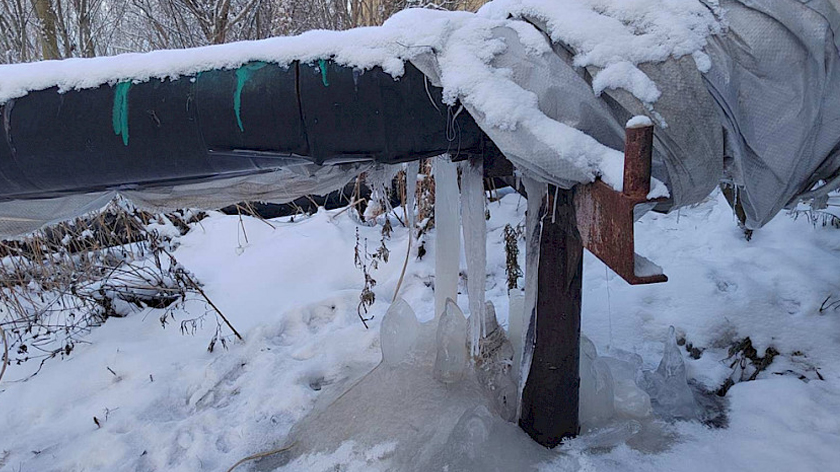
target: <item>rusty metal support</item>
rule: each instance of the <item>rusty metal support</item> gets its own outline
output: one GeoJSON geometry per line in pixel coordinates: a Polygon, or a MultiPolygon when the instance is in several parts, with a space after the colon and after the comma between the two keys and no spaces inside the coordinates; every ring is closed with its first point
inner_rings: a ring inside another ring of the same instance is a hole
{"type": "Polygon", "coordinates": [[[583,246],[577,227],[575,215],[574,194],[572,190],[557,190],[555,201],[552,187],[543,204],[539,260],[536,314],[535,346],[527,382],[523,390],[521,414],[519,424],[536,442],[547,447],[555,447],[565,438],[577,436],[579,429],[579,367],[583,246]]]}
{"type": "Polygon", "coordinates": [[[626,129],[626,138],[623,191],[618,192],[599,180],[591,184],[576,187],[575,200],[577,223],[585,247],[626,281],[632,285],[664,282],[668,280],[661,268],[649,260],[635,253],[634,230],[634,210],[638,204],[654,204],[664,199],[647,199],[650,192],[650,178],[653,132],[653,126],[644,126],[626,129]]]}
{"type": "Polygon", "coordinates": [[[632,285],[668,281],[660,268],[634,252],[634,210],[637,204],[653,204],[660,200],[649,200],[653,131],[652,125],[627,129],[623,189],[620,193],[599,180],[591,184],[578,186],[571,190],[552,189],[544,200],[541,211],[541,229],[536,309],[535,344],[529,374],[522,394],[519,424],[535,441],[546,447],[556,447],[564,438],[577,436],[579,430],[580,374],[579,370],[582,287],[582,251],[584,246],[632,285]]]}

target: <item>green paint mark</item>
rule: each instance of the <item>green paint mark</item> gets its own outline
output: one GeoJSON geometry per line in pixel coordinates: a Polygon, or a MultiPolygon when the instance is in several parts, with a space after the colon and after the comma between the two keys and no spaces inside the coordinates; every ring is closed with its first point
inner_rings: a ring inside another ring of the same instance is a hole
{"type": "Polygon", "coordinates": [[[327,65],[326,60],[320,58],[319,63],[319,68],[321,72],[322,81],[324,86],[327,87],[329,86],[327,67],[327,65]]]}
{"type": "Polygon", "coordinates": [[[128,94],[132,84],[129,80],[128,82],[118,82],[114,88],[115,92],[112,113],[112,123],[115,135],[120,135],[125,146],[128,146],[129,138],[129,128],[128,119],[129,115],[128,102],[128,94]]]}
{"type": "Polygon", "coordinates": [[[236,71],[237,81],[237,86],[234,95],[234,109],[237,121],[240,131],[244,132],[244,127],[241,118],[241,94],[245,84],[251,77],[253,73],[267,65],[265,62],[252,62],[243,65],[236,71]]]}

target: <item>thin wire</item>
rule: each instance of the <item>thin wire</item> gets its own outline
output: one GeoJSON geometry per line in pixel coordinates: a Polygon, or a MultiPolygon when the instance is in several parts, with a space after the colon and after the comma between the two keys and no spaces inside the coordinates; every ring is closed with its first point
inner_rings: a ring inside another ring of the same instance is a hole
{"type": "Polygon", "coordinates": [[[609,269],[607,265],[604,265],[605,273],[606,287],[608,306],[608,348],[611,348],[613,344],[612,335],[612,330],[611,307],[611,300],[609,284],[609,269]]]}

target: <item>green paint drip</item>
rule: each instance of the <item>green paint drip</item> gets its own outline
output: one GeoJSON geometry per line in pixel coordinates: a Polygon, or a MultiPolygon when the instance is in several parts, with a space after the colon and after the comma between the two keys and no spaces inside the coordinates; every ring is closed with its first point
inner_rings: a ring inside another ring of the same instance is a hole
{"type": "Polygon", "coordinates": [[[322,81],[324,86],[327,87],[329,86],[327,67],[327,65],[326,60],[320,58],[319,63],[319,68],[321,72],[322,81]]]}
{"type": "Polygon", "coordinates": [[[245,84],[250,79],[254,72],[262,68],[267,65],[265,62],[251,62],[242,66],[236,71],[237,81],[237,86],[234,95],[234,109],[239,129],[244,133],[244,128],[241,116],[241,94],[245,84]]]}
{"type": "Polygon", "coordinates": [[[115,134],[121,136],[125,146],[128,146],[129,138],[129,128],[128,119],[129,115],[128,102],[128,94],[132,84],[129,80],[128,82],[118,82],[114,88],[114,99],[112,113],[112,123],[115,134]]]}

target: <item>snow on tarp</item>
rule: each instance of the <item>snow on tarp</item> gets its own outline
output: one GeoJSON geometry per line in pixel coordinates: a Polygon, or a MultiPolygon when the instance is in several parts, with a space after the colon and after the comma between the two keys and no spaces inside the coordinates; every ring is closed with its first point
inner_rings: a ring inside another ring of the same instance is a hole
{"type": "MultiPolygon", "coordinates": [[[[403,73],[405,60],[423,62],[422,57],[432,54],[439,70],[435,77],[443,84],[445,101],[453,106],[459,100],[482,117],[484,127],[511,131],[521,127],[532,131],[550,148],[553,159],[566,163],[564,175],[553,176],[553,180],[564,185],[590,181],[599,176],[616,188],[621,188],[621,145],[608,147],[570,125],[543,114],[533,92],[522,87],[510,78],[510,71],[490,64],[494,58],[508,48],[507,38],[498,36],[497,30],[502,29],[516,32],[517,40],[534,59],[551,52],[551,45],[538,30],[523,21],[490,18],[470,13],[412,9],[397,14],[381,27],[361,28],[343,32],[315,31],[298,36],[183,50],[158,51],[146,54],[128,54],[110,58],[72,59],[0,67],[0,103],[23,96],[30,91],[57,87],[61,91],[90,88],[107,83],[172,79],[214,69],[237,68],[251,61],[271,62],[283,65],[296,61],[312,62],[327,58],[338,64],[363,69],[378,67],[397,78],[403,73]]],[[[591,33],[593,39],[600,34],[594,29],[591,33]]]]}
{"type": "Polygon", "coordinates": [[[706,197],[722,178],[738,185],[749,227],[759,227],[821,180],[833,179],[840,169],[840,59],[838,52],[840,21],[836,0],[744,2],[733,0],[567,0],[492,0],[477,13],[411,9],[396,14],[383,25],[340,32],[314,31],[299,36],[175,51],[0,66],[0,103],[52,86],[65,90],[96,87],[100,84],[191,76],[210,69],[235,68],[253,60],[285,64],[330,59],[338,65],[367,69],[378,66],[398,79],[408,60],[443,90],[444,101],[459,113],[459,102],[519,170],[537,180],[566,187],[600,178],[618,190],[622,185],[624,123],[635,115],[647,115],[658,125],[654,140],[653,176],[667,184],[670,201],[658,207],[663,210],[695,203],[706,197]]]}

